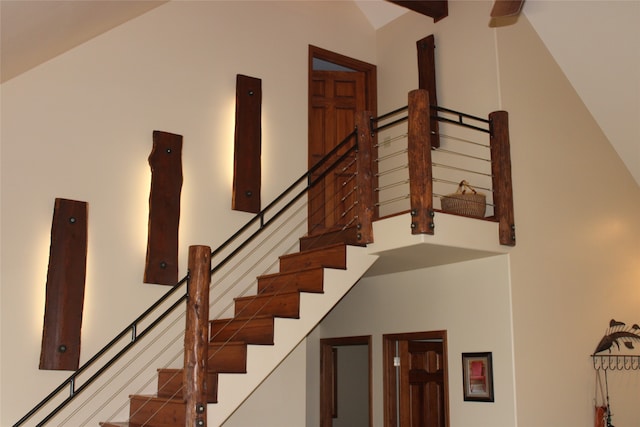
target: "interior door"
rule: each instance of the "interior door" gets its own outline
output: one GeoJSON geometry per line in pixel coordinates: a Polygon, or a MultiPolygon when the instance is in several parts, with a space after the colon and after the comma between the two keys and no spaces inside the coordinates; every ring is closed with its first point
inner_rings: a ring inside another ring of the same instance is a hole
{"type": "Polygon", "coordinates": [[[445,427],[445,415],[444,406],[445,398],[444,377],[443,342],[407,341],[399,341],[400,367],[400,426],[405,427],[445,427]]]}
{"type": "MultiPolygon", "coordinates": [[[[314,165],[341,142],[354,130],[356,113],[366,109],[365,73],[360,71],[336,71],[312,70],[310,83],[309,140],[309,168],[314,165]]],[[[326,171],[325,167],[318,169],[312,177],[313,182],[318,179],[318,184],[311,189],[309,201],[309,235],[317,234],[348,226],[353,218],[353,204],[355,200],[355,193],[349,181],[355,170],[352,154],[338,166],[321,177],[326,171]]],[[[341,150],[336,156],[343,154],[345,150],[341,150]]]]}
{"type": "Polygon", "coordinates": [[[449,427],[448,406],[447,342],[446,331],[426,331],[397,334],[387,334],[383,335],[384,361],[384,427],[449,427]]]}

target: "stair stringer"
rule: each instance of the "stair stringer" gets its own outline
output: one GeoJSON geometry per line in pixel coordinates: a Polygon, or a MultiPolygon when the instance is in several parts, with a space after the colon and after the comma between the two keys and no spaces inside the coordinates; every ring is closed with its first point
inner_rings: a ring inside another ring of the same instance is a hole
{"type": "Polygon", "coordinates": [[[301,293],[300,319],[275,318],[274,345],[249,345],[247,349],[247,374],[219,374],[218,383],[218,403],[208,404],[207,419],[209,427],[221,426],[233,413],[269,375],[297,346],[356,283],[374,263],[378,257],[370,254],[366,247],[347,246],[347,266],[346,270],[324,269],[324,293],[301,293]]]}

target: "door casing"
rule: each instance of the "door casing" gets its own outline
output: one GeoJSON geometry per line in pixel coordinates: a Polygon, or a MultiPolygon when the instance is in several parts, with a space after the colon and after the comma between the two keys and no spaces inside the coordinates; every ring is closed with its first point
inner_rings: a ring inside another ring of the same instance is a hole
{"type": "Polygon", "coordinates": [[[333,410],[336,396],[337,376],[335,353],[336,347],[351,345],[366,345],[368,348],[368,360],[369,374],[368,389],[369,411],[369,426],[373,427],[372,406],[372,357],[371,348],[372,337],[370,336],[356,336],[350,337],[328,338],[320,340],[321,362],[320,387],[320,427],[332,427],[333,421],[333,410]]]}
{"type": "MultiPolygon", "coordinates": [[[[443,330],[438,331],[416,332],[383,335],[383,373],[384,377],[383,381],[384,385],[384,427],[404,427],[398,425],[397,419],[398,411],[402,409],[398,407],[398,393],[402,394],[399,399],[409,399],[409,390],[397,389],[398,379],[394,362],[394,358],[396,354],[396,343],[408,344],[410,341],[431,340],[441,340],[443,353],[443,393],[444,397],[441,409],[445,415],[445,427],[449,427],[449,397],[448,376],[447,333],[443,330]]],[[[400,349],[409,347],[407,345],[399,345],[400,349]]],[[[406,417],[406,414],[400,414],[400,418],[406,417]]]]}
{"type": "MultiPolygon", "coordinates": [[[[314,46],[310,45],[308,57],[308,127],[309,131],[308,138],[308,159],[309,167],[313,166],[318,160],[332,148],[323,143],[324,152],[317,152],[317,143],[314,138],[314,130],[322,127],[317,122],[320,118],[314,112],[314,106],[312,102],[314,75],[313,63],[314,59],[320,59],[349,69],[362,75],[364,82],[364,102],[360,105],[364,105],[364,110],[370,112],[374,118],[377,114],[377,66],[314,46]]],[[[323,182],[310,192],[309,217],[309,234],[315,234],[327,231],[334,225],[334,221],[330,219],[324,214],[319,215],[322,219],[318,221],[318,212],[325,206],[338,206],[340,202],[333,200],[327,200],[328,194],[332,194],[330,189],[325,191],[323,182]]],[[[339,118],[333,117],[334,122],[339,118]]],[[[377,218],[377,211],[373,215],[377,218]]],[[[326,184],[331,186],[331,181],[326,184]]],[[[374,188],[378,184],[374,182],[374,188]]]]}

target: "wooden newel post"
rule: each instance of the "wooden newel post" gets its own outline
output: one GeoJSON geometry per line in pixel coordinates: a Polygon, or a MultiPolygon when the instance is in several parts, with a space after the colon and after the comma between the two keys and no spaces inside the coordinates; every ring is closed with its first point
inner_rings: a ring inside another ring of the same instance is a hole
{"type": "Polygon", "coordinates": [[[504,245],[515,246],[516,242],[511,168],[508,114],[506,111],[497,111],[490,113],[491,135],[490,142],[492,169],[492,179],[495,216],[499,223],[499,238],[500,244],[504,245]]]}
{"type": "Polygon", "coordinates": [[[373,183],[373,160],[372,156],[373,146],[373,136],[370,123],[371,114],[367,111],[358,113],[356,119],[358,152],[357,157],[357,177],[356,175],[358,205],[356,209],[358,218],[358,242],[367,244],[373,242],[373,232],[372,223],[374,210],[373,183]]]}
{"type": "Polygon", "coordinates": [[[434,234],[433,209],[433,189],[431,155],[431,135],[429,93],[425,90],[420,89],[409,92],[408,101],[408,155],[410,198],[412,220],[411,224],[412,234],[434,234]]]}
{"type": "Polygon", "coordinates": [[[190,427],[203,426],[207,425],[206,411],[207,405],[206,391],[209,308],[209,288],[211,277],[211,249],[206,246],[190,246],[189,251],[188,266],[189,270],[188,291],[186,317],[184,372],[184,397],[186,401],[186,426],[190,427]]]}

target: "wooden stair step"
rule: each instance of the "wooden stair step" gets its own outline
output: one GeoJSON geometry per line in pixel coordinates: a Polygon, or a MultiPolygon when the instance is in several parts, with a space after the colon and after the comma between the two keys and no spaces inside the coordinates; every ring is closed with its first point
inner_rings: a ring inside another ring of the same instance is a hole
{"type": "Polygon", "coordinates": [[[315,234],[313,234],[300,238],[300,242],[299,247],[302,252],[314,249],[320,249],[337,243],[358,246],[365,246],[360,242],[358,229],[355,227],[350,227],[348,228],[322,232],[315,234]]]}
{"type": "Polygon", "coordinates": [[[316,267],[340,269],[346,269],[346,244],[337,244],[317,249],[312,249],[302,252],[284,255],[280,257],[280,272],[289,272],[308,269],[316,267]]]}
{"type": "Polygon", "coordinates": [[[233,341],[224,343],[210,342],[208,346],[208,370],[213,372],[224,373],[246,373],[247,359],[247,343],[239,341],[233,341]]]}
{"type": "Polygon", "coordinates": [[[137,427],[129,424],[131,423],[127,422],[100,422],[99,425],[105,427],[137,427]]]}
{"type": "Polygon", "coordinates": [[[324,280],[324,267],[313,267],[308,269],[290,271],[260,276],[258,278],[258,294],[269,293],[303,292],[314,293],[322,293],[324,280]]]}
{"type": "MultiPolygon", "coordinates": [[[[184,398],[183,391],[184,369],[158,369],[158,379],[157,396],[163,398],[173,398],[182,399],[184,398]]],[[[207,371],[206,387],[207,403],[217,403],[218,373],[211,371],[207,371]]]]}
{"type": "Polygon", "coordinates": [[[236,319],[267,315],[276,317],[291,318],[299,318],[300,306],[300,293],[296,291],[292,292],[270,293],[263,293],[243,297],[235,298],[235,317],[236,319]]]}
{"type": "Polygon", "coordinates": [[[248,344],[269,345],[273,345],[274,335],[274,316],[259,316],[249,319],[218,319],[210,321],[210,342],[243,341],[248,344]]]}
{"type": "Polygon", "coordinates": [[[132,395],[130,398],[130,416],[129,423],[132,425],[141,425],[157,427],[174,427],[184,425],[186,417],[186,402],[182,399],[169,399],[156,396],[146,395],[132,395]]]}

